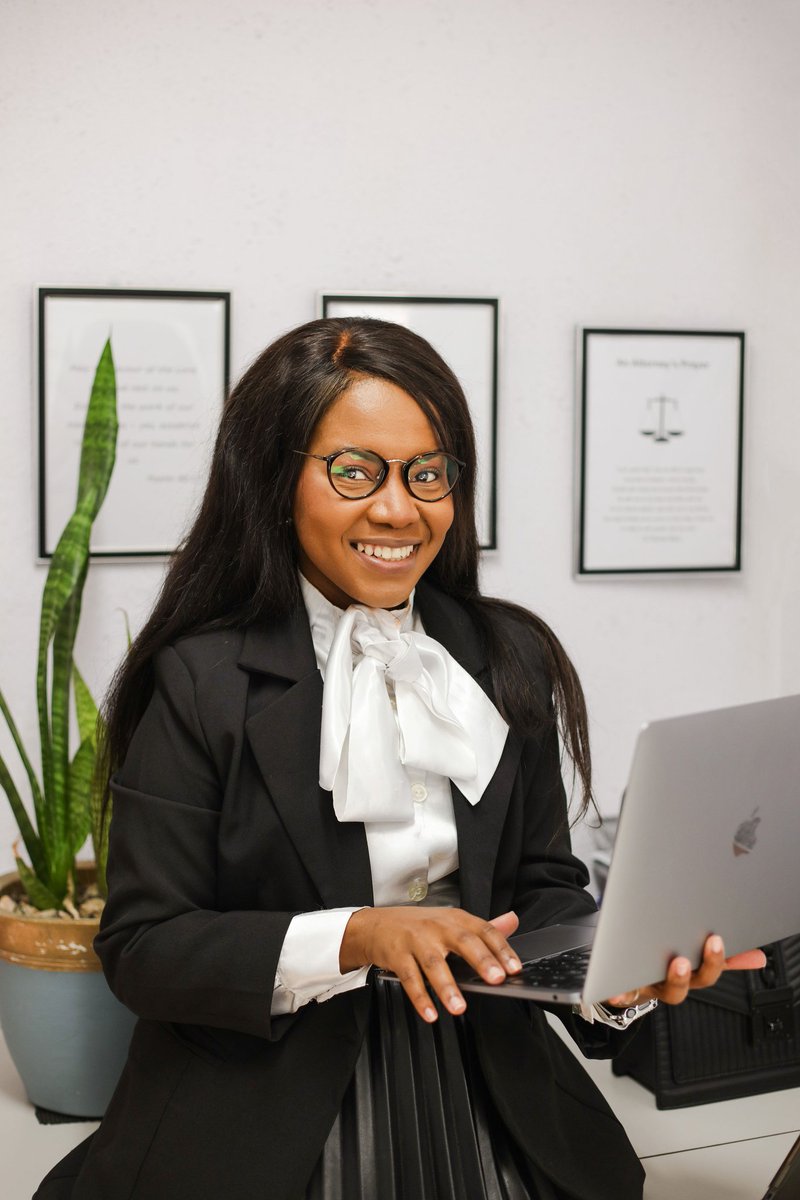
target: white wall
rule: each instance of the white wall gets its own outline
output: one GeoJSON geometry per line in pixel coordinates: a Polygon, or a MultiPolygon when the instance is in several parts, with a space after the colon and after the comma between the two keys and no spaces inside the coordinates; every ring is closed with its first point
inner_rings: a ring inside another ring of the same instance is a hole
{"type": "MultiPolygon", "coordinates": [[[[0,682],[30,742],[34,742],[34,663],[43,568],[34,566],[32,285],[231,289],[234,374],[278,332],[312,316],[317,288],[499,295],[503,314],[500,432],[500,550],[484,564],[484,589],[533,606],[556,627],[582,672],[592,713],[600,808],[615,810],[638,725],[643,718],[800,690],[800,534],[798,526],[800,423],[796,363],[800,238],[800,80],[796,67],[800,6],[792,0],[483,0],[149,0],[110,6],[102,0],[4,0],[0,13],[2,220],[0,224],[0,392],[3,416],[0,455],[0,682]],[[575,325],[582,324],[741,329],[748,333],[744,572],[728,579],[577,583],[570,576],[575,325]]],[[[96,692],[104,687],[125,641],[119,605],[140,625],[161,575],[156,566],[102,564],[92,569],[87,589],[78,658],[96,692]]],[[[13,824],[0,806],[0,868],[10,865],[13,824]]]]}

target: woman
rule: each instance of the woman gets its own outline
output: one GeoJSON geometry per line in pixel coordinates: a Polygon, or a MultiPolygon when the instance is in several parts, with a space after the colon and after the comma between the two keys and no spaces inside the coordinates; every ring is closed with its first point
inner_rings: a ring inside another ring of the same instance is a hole
{"type": "MultiPolygon", "coordinates": [[[[45,1179],[36,1197],[72,1196],[74,1200],[333,1199],[633,1197],[641,1195],[642,1171],[621,1127],[573,1056],[548,1029],[540,1006],[459,993],[445,956],[457,951],[490,983],[519,970],[508,935],[593,910],[585,869],[571,854],[560,770],[557,719],[589,800],[590,774],[584,703],[573,668],[551,631],[529,612],[480,597],[474,516],[475,452],[466,402],[454,376],[428,343],[402,327],[367,319],[313,321],[276,341],[248,370],[226,404],[202,509],[110,693],[107,748],[114,801],[108,874],[109,896],[96,946],[112,989],[139,1017],[124,1072],[100,1129],[45,1179]],[[376,978],[375,966],[395,972],[400,983],[376,978]]],[[[666,982],[609,1002],[628,1006],[657,996],[671,1003],[718,977],[725,959],[715,943],[694,976],[686,959],[672,961],[666,982]]],[[[558,1010],[587,1054],[607,1054],[631,1035],[558,1010]]]]}

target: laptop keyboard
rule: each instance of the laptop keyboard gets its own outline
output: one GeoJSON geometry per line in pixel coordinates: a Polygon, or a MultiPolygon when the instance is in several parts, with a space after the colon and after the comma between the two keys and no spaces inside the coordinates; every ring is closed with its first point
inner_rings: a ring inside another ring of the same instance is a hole
{"type": "Polygon", "coordinates": [[[518,981],[533,986],[542,986],[550,989],[579,990],[584,982],[592,946],[582,946],[547,957],[523,963],[521,972],[514,976],[507,977],[507,982],[518,981]]]}

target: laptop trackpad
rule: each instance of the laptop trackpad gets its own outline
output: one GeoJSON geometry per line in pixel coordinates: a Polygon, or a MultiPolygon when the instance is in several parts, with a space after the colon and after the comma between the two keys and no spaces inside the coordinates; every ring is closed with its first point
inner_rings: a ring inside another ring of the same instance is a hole
{"type": "Polygon", "coordinates": [[[512,936],[508,940],[510,945],[520,957],[522,963],[535,960],[581,946],[591,945],[595,935],[594,921],[583,925],[567,924],[550,926],[524,934],[512,936]]]}

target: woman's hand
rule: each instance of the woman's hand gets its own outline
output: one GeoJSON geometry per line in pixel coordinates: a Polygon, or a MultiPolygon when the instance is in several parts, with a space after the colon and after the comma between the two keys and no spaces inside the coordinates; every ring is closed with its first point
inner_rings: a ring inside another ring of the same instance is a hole
{"type": "Polygon", "coordinates": [[[690,960],[681,956],[672,959],[668,967],[666,980],[610,998],[606,1003],[613,1006],[628,1007],[655,998],[667,1004],[678,1004],[684,1001],[690,990],[708,987],[716,983],[724,970],[760,969],[767,963],[763,950],[757,949],[741,953],[726,959],[722,939],[717,935],[710,935],[705,942],[702,964],[692,972],[690,960]]]}
{"type": "Polygon", "coordinates": [[[436,1021],[437,1013],[426,986],[425,978],[449,1012],[458,1015],[464,1011],[466,1004],[446,961],[447,953],[456,953],[466,960],[487,983],[501,983],[508,973],[517,973],[522,966],[506,940],[518,927],[519,921],[515,913],[506,913],[487,922],[458,908],[417,907],[362,908],[352,915],[346,927],[340,951],[340,969],[343,973],[370,964],[392,971],[398,978],[419,1015],[428,1022],[436,1021]]]}

